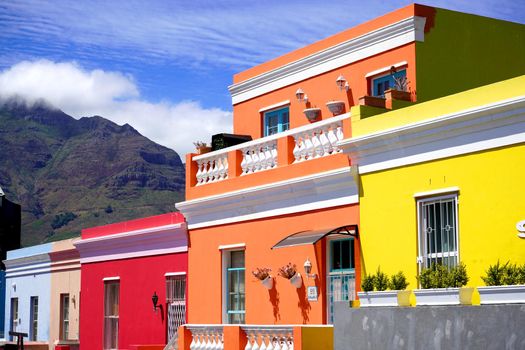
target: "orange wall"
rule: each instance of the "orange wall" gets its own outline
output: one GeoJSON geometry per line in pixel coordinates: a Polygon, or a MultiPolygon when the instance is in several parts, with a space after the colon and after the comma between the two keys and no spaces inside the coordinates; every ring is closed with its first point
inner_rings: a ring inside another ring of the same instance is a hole
{"type": "Polygon", "coordinates": [[[409,83],[409,87],[412,91],[416,90],[415,44],[412,43],[374,56],[313,77],[237,104],[233,106],[234,122],[234,133],[251,135],[253,139],[262,137],[263,114],[259,112],[260,109],[283,101],[290,100],[290,129],[309,124],[302,111],[306,108],[314,107],[321,108],[321,120],[333,117],[326,106],[326,102],[333,100],[340,100],[345,102],[346,112],[352,106],[358,104],[358,98],[369,94],[366,74],[402,61],[408,61],[407,76],[409,83]],[[336,84],[336,79],[342,73],[351,87],[348,93],[344,90],[340,91],[336,84]],[[295,93],[300,86],[310,100],[308,106],[296,100],[295,93]]]}
{"type": "Polygon", "coordinates": [[[324,274],[326,255],[323,241],[317,244],[271,250],[272,246],[288,235],[304,230],[327,228],[358,223],[358,206],[352,205],[271,218],[199,229],[190,230],[189,265],[189,280],[188,317],[188,323],[222,323],[222,259],[220,245],[245,243],[246,289],[246,323],[257,324],[285,324],[326,323],[325,285],[324,274]],[[303,287],[297,290],[285,279],[277,275],[277,269],[289,262],[295,263],[303,279],[303,287]],[[269,291],[263,287],[259,281],[252,277],[251,271],[258,267],[271,267],[274,278],[274,288],[269,291]],[[306,279],[304,272],[303,265],[307,257],[312,261],[312,273],[321,274],[321,280],[306,279]],[[319,292],[318,301],[307,301],[305,284],[314,286],[316,282],[319,292]]]}

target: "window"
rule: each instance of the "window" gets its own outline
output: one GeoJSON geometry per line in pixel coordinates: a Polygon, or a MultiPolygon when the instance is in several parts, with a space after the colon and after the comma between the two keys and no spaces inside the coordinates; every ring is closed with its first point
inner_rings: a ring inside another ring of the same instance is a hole
{"type": "Polygon", "coordinates": [[[328,282],[329,301],[328,306],[328,318],[330,323],[333,323],[334,309],[334,302],[354,300],[355,292],[355,275],[354,238],[345,238],[343,239],[335,239],[329,240],[328,267],[329,265],[328,282]]]}
{"type": "Polygon", "coordinates": [[[69,294],[61,294],[60,297],[60,340],[68,340],[69,338],[69,294]]]}
{"type": "MultiPolygon", "coordinates": [[[[19,321],[18,302],[18,298],[11,298],[11,310],[10,329],[12,331],[17,331],[17,329],[19,321]]],[[[13,336],[10,336],[10,339],[13,340],[13,336]]]]}
{"type": "Polygon", "coordinates": [[[186,322],[186,304],[185,300],[186,282],[186,276],[183,275],[166,276],[166,299],[168,314],[167,312],[168,324],[168,332],[167,336],[169,342],[176,334],[178,327],[186,322]]]}
{"type": "Polygon", "coordinates": [[[264,113],[264,136],[268,136],[271,135],[288,130],[289,128],[289,108],[285,107],[280,109],[267,112],[264,113]]]}
{"type": "Polygon", "coordinates": [[[105,281],[104,314],[104,349],[109,350],[118,349],[118,338],[119,306],[119,281],[105,281]]]}
{"type": "Polygon", "coordinates": [[[451,267],[456,266],[458,262],[458,246],[457,213],[457,194],[418,200],[419,250],[419,256],[418,261],[424,267],[430,267],[432,263],[441,264],[451,267]]]}
{"type": "Polygon", "coordinates": [[[32,296],[30,299],[30,323],[29,340],[34,341],[36,341],[38,336],[38,296],[32,296]]]}
{"type": "Polygon", "coordinates": [[[227,254],[226,277],[226,284],[227,288],[226,295],[226,303],[227,323],[234,324],[245,324],[245,255],[243,250],[241,251],[229,251],[224,253],[227,254]]]}
{"type": "Polygon", "coordinates": [[[406,76],[406,69],[403,69],[394,73],[375,78],[372,82],[372,96],[384,97],[384,92],[389,89],[395,87],[395,82],[394,78],[398,79],[406,76]]]}

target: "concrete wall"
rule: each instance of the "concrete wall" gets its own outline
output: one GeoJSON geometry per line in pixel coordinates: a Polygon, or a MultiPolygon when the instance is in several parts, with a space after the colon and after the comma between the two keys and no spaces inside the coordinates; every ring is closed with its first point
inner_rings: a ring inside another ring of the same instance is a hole
{"type": "Polygon", "coordinates": [[[406,308],[397,307],[349,308],[347,303],[342,302],[335,305],[335,317],[334,328],[335,350],[368,349],[378,350],[385,349],[414,349],[450,350],[501,349],[512,350],[525,349],[525,333],[522,328],[525,323],[525,304],[505,305],[461,306],[437,306],[406,308]]]}

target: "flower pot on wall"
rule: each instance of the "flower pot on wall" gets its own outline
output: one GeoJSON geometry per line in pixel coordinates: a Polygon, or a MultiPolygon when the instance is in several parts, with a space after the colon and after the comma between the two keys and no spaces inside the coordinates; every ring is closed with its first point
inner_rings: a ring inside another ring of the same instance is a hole
{"type": "Polygon", "coordinates": [[[374,291],[372,292],[357,292],[360,302],[360,307],[366,307],[387,306],[398,306],[397,297],[397,291],[374,291]]]}
{"type": "Polygon", "coordinates": [[[204,147],[200,147],[196,148],[197,155],[198,154],[203,154],[207,153],[211,151],[211,147],[207,146],[202,146],[204,147]]]}
{"type": "Polygon", "coordinates": [[[290,282],[294,287],[298,289],[299,288],[302,286],[302,281],[300,273],[297,272],[295,275],[290,278],[290,282]]]}
{"type": "Polygon", "coordinates": [[[261,280],[261,284],[267,289],[269,290],[273,288],[273,278],[272,276],[268,276],[263,280],[261,280]]]}
{"type": "Polygon", "coordinates": [[[342,114],[344,112],[344,108],[345,106],[343,101],[329,101],[331,102],[327,102],[326,105],[332,114],[335,116],[342,114]]]}
{"type": "Polygon", "coordinates": [[[397,301],[398,305],[404,307],[408,307],[415,306],[415,297],[412,290],[399,290],[397,293],[397,301]]]}
{"type": "Polygon", "coordinates": [[[504,304],[525,303],[525,285],[508,285],[506,286],[486,286],[477,288],[480,296],[480,304],[504,304]]]}
{"type": "Polygon", "coordinates": [[[419,289],[413,291],[416,297],[416,305],[459,305],[459,288],[432,288],[428,289],[419,289]]]}
{"type": "Polygon", "coordinates": [[[313,122],[319,119],[320,117],[320,112],[321,112],[320,108],[306,108],[308,109],[304,109],[303,112],[308,120],[311,122],[313,122]]]}
{"type": "Polygon", "coordinates": [[[389,89],[384,92],[386,100],[390,100],[394,99],[396,100],[411,101],[411,97],[410,92],[406,91],[402,91],[394,89],[389,89]]]}

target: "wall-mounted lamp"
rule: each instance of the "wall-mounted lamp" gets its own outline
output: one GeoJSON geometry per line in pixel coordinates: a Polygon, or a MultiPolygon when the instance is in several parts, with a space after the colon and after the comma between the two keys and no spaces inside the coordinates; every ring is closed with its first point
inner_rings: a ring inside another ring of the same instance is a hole
{"type": "Polygon", "coordinates": [[[307,258],[304,264],[304,268],[307,278],[315,278],[318,276],[315,274],[311,274],[312,265],[309,259],[307,258]]]}
{"type": "Polygon", "coordinates": [[[155,291],[151,299],[152,299],[153,307],[154,307],[154,311],[156,312],[158,300],[158,295],[157,297],[156,291],[155,291]]]}
{"type": "Polygon", "coordinates": [[[308,102],[308,97],[301,88],[298,88],[295,95],[299,103],[303,102],[306,103],[308,102]]]}
{"type": "Polygon", "coordinates": [[[344,88],[347,92],[349,89],[349,84],[347,80],[346,80],[342,74],[337,78],[336,83],[341,92],[344,88]]]}

